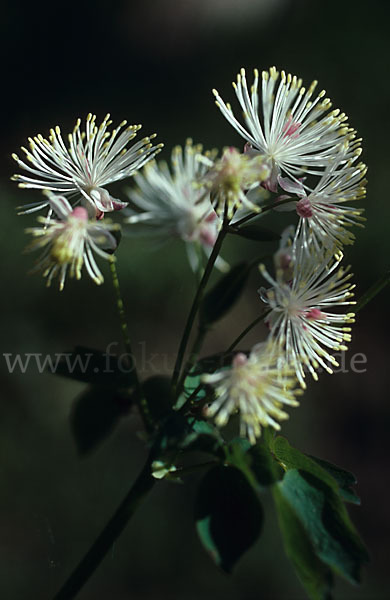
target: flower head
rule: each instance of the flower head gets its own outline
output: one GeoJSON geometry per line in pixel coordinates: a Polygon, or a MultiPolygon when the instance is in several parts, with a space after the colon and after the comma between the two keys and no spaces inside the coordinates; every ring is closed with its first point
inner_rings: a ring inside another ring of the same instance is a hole
{"type": "Polygon", "coordinates": [[[247,196],[245,192],[257,186],[268,178],[270,174],[270,170],[269,166],[262,155],[251,156],[247,153],[241,154],[236,148],[230,147],[225,149],[221,158],[214,161],[208,160],[204,160],[205,164],[210,167],[204,178],[206,185],[210,188],[211,194],[216,203],[216,210],[222,217],[226,209],[228,217],[232,217],[237,208],[244,207],[255,212],[260,212],[260,208],[251,201],[247,196]]]}
{"type": "Polygon", "coordinates": [[[84,265],[89,275],[96,284],[103,284],[103,276],[99,269],[93,256],[93,252],[108,260],[114,260],[114,257],[104,250],[114,251],[117,246],[117,242],[109,230],[119,229],[117,225],[93,221],[89,221],[87,210],[79,205],[74,210],[65,197],[48,194],[51,208],[59,219],[37,217],[44,226],[27,229],[35,238],[26,250],[44,249],[33,271],[42,271],[49,287],[54,277],[58,276],[60,291],[64,288],[65,279],[68,274],[77,279],[81,279],[81,272],[84,265]]]}
{"type": "Polygon", "coordinates": [[[348,229],[353,225],[362,227],[365,219],[361,216],[365,209],[352,207],[345,203],[364,198],[366,193],[365,186],[367,182],[365,176],[367,169],[363,163],[353,164],[353,159],[344,165],[340,167],[340,161],[334,161],[325,171],[315,188],[307,193],[303,187],[297,192],[300,199],[296,205],[296,210],[300,218],[297,230],[297,235],[300,239],[300,243],[307,249],[313,243],[319,252],[322,245],[331,250],[354,242],[356,236],[348,229]]]}
{"type": "MultiPolygon", "coordinates": [[[[58,126],[50,130],[49,139],[45,139],[41,134],[29,139],[30,150],[22,147],[29,163],[22,162],[16,154],[12,155],[20,167],[29,172],[30,176],[15,174],[13,180],[18,181],[20,187],[48,190],[67,196],[80,192],[84,205],[98,213],[122,208],[127,205],[112,197],[104,187],[110,183],[132,175],[159,151],[161,145],[153,146],[151,142],[155,135],[144,138],[127,149],[127,145],[137,134],[142,125],[132,125],[124,128],[128,122],[122,121],[118,127],[110,132],[106,131],[112,122],[107,114],[100,126],[95,125],[96,116],[89,113],[86,120],[85,131],[80,131],[81,120],[78,119],[72,133],[68,135],[68,148],[65,144],[58,126]]],[[[42,201],[26,207],[25,212],[31,212],[49,205],[49,201],[42,201]]]]}
{"type": "MultiPolygon", "coordinates": [[[[201,182],[208,167],[199,160],[202,150],[202,145],[193,145],[189,138],[184,148],[177,146],[173,149],[171,156],[171,168],[163,161],[159,162],[153,161],[148,164],[143,171],[135,175],[136,187],[128,192],[132,204],[137,210],[128,208],[125,212],[126,216],[125,223],[138,226],[126,229],[129,234],[141,233],[154,236],[164,240],[174,237],[182,239],[186,244],[191,266],[197,271],[199,259],[197,248],[201,248],[209,255],[216,240],[221,222],[210,201],[210,192],[201,182]]],[[[214,153],[203,154],[207,159],[213,157],[214,153]]],[[[218,265],[223,268],[226,263],[220,259],[218,265]]]]}
{"type": "Polygon", "coordinates": [[[233,360],[231,368],[219,370],[212,374],[202,376],[202,381],[215,387],[215,399],[207,409],[207,416],[214,417],[217,425],[221,427],[225,425],[233,413],[240,411],[240,435],[247,438],[254,445],[261,434],[261,427],[270,426],[279,431],[280,427],[278,422],[288,418],[288,414],[283,410],[285,406],[299,406],[295,397],[302,391],[295,389],[297,382],[293,370],[285,364],[280,366],[280,353],[275,347],[269,344],[259,344],[253,348],[249,356],[241,352],[236,354],[233,360]]]}
{"type": "Polygon", "coordinates": [[[313,100],[313,94],[318,82],[314,80],[308,89],[302,87],[302,80],[282,71],[280,82],[276,89],[279,73],[273,66],[269,71],[263,71],[261,97],[262,115],[259,115],[260,107],[258,88],[260,76],[256,68],[254,72],[254,80],[249,93],[247,84],[245,70],[241,69],[233,86],[243,112],[246,128],[235,118],[230,104],[225,104],[217,91],[213,90],[217,105],[226,119],[246,141],[250,152],[257,151],[269,159],[272,166],[272,172],[268,182],[268,188],[275,192],[279,173],[284,172],[294,180],[303,172],[319,175],[338,151],[340,143],[347,141],[349,146],[347,160],[360,141],[355,139],[355,131],[347,126],[347,116],[338,110],[329,111],[331,103],[322,90],[313,100]]]}
{"type": "Polygon", "coordinates": [[[294,243],[293,254],[293,271],[291,281],[286,281],[283,269],[277,269],[275,278],[271,277],[263,265],[259,266],[263,276],[272,286],[269,290],[259,289],[262,300],[268,304],[271,310],[266,320],[270,328],[270,336],[285,354],[285,359],[295,370],[298,379],[302,387],[306,387],[304,380],[305,376],[304,368],[307,367],[314,379],[319,379],[316,371],[321,365],[329,374],[333,372],[329,365],[338,366],[336,359],[329,353],[333,351],[347,350],[345,343],[351,340],[349,324],[354,322],[354,313],[329,312],[329,309],[343,307],[356,303],[350,300],[353,295],[352,290],[355,286],[350,283],[351,274],[348,266],[345,270],[339,266],[342,259],[341,253],[334,257],[324,250],[321,255],[312,247],[310,253],[294,243]]]}

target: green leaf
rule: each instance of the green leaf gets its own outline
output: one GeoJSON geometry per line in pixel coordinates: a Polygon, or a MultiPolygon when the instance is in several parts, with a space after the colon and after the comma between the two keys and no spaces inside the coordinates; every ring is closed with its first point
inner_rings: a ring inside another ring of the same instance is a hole
{"type": "Polygon", "coordinates": [[[225,455],[222,449],[225,443],[218,430],[211,424],[206,421],[191,419],[190,430],[179,443],[180,449],[188,451],[195,451],[204,452],[223,458],[225,455]]]}
{"type": "MultiPolygon", "coordinates": [[[[200,383],[200,378],[199,374],[195,374],[191,371],[187,376],[184,382],[184,392],[187,397],[189,397],[199,386],[201,382],[200,383]]],[[[205,396],[205,394],[204,390],[200,390],[198,395],[199,399],[205,396]]]]}
{"type": "Polygon", "coordinates": [[[177,452],[178,446],[182,440],[190,432],[190,425],[187,419],[173,408],[175,400],[172,388],[171,379],[166,376],[157,375],[147,379],[142,385],[142,389],[149,413],[149,420],[154,424],[155,440],[154,446],[156,454],[155,458],[159,460],[170,460],[177,452]]]}
{"type": "Polygon", "coordinates": [[[279,436],[272,442],[272,449],[276,457],[284,467],[286,469],[302,469],[314,475],[323,481],[328,485],[345,500],[358,504],[361,502],[355,492],[349,487],[357,482],[354,475],[337,466],[318,458],[304,454],[297,449],[292,447],[286,438],[279,436]]]}
{"type": "Polygon", "coordinates": [[[127,414],[133,401],[131,395],[125,390],[118,390],[97,386],[91,386],[76,399],[70,417],[71,428],[78,450],[81,455],[85,455],[90,452],[111,433],[121,417],[127,414]]]}
{"type": "Polygon", "coordinates": [[[250,467],[251,460],[248,454],[248,452],[251,447],[250,442],[246,439],[239,437],[233,439],[224,447],[225,455],[225,463],[231,466],[238,468],[246,477],[255,490],[257,486],[257,482],[250,467]]]}
{"type": "Polygon", "coordinates": [[[278,520],[282,535],[286,554],[293,564],[299,579],[306,590],[311,600],[331,600],[332,578],[331,571],[316,555],[313,547],[307,534],[296,513],[284,496],[278,486],[274,486],[273,491],[273,495],[277,511],[278,520]]]}
{"type": "Polygon", "coordinates": [[[339,491],[340,495],[344,500],[355,504],[360,505],[360,499],[351,487],[357,483],[356,477],[353,474],[338,466],[329,462],[314,456],[307,455],[324,469],[336,480],[339,487],[339,491]]]}
{"type": "Polygon", "coordinates": [[[256,489],[268,486],[281,479],[283,475],[283,470],[277,461],[273,457],[269,449],[263,441],[259,442],[253,447],[247,439],[239,437],[233,439],[224,447],[226,458],[225,463],[240,469],[246,476],[251,485],[256,489]]]}
{"type": "Polygon", "coordinates": [[[154,446],[156,454],[154,458],[161,460],[166,460],[166,459],[176,455],[182,441],[188,435],[191,430],[187,419],[178,412],[172,411],[166,416],[164,421],[160,423],[160,427],[157,431],[154,446]]]}
{"type": "Polygon", "coordinates": [[[282,478],[283,474],[283,470],[279,464],[274,459],[268,448],[261,442],[250,448],[248,452],[249,464],[251,470],[260,486],[269,486],[282,478]]]}
{"type": "Polygon", "coordinates": [[[201,400],[205,397],[206,393],[204,388],[206,384],[201,384],[201,380],[200,376],[203,372],[198,373],[197,371],[195,374],[193,369],[187,376],[184,382],[183,391],[180,395],[174,407],[178,411],[185,403],[189,397],[193,395],[196,390],[197,392],[190,401],[192,402],[196,402],[201,400]]]}
{"type": "Polygon", "coordinates": [[[255,493],[244,475],[237,468],[225,466],[216,466],[209,470],[201,482],[198,492],[195,509],[195,516],[197,531],[204,546],[218,566],[227,572],[231,572],[235,564],[240,558],[255,542],[260,535],[263,519],[263,513],[261,505],[255,493]]]}
{"type": "Polygon", "coordinates": [[[200,308],[200,321],[203,327],[209,325],[221,319],[232,307],[242,293],[250,272],[251,265],[246,262],[243,262],[231,268],[229,272],[220,279],[216,284],[205,296],[200,308]]]}
{"type": "Polygon", "coordinates": [[[121,359],[108,353],[82,346],[76,346],[73,352],[64,352],[55,368],[55,374],[68,378],[90,384],[97,385],[121,387],[126,387],[134,384],[133,373],[132,369],[122,363],[121,359]]]}
{"type": "Polygon", "coordinates": [[[286,470],[293,469],[299,469],[304,470],[314,475],[323,481],[337,492],[338,486],[336,481],[328,471],[324,469],[314,460],[305,454],[290,445],[287,439],[281,436],[277,436],[273,441],[272,448],[275,456],[286,470]]]}
{"type": "Polygon", "coordinates": [[[282,481],[276,484],[276,488],[294,513],[305,531],[308,538],[318,559],[351,582],[356,583],[360,582],[360,569],[362,564],[368,560],[368,553],[350,520],[344,504],[335,491],[322,480],[307,471],[291,469],[285,475],[282,481]]]}
{"type": "Polygon", "coordinates": [[[240,236],[247,239],[257,241],[275,241],[281,239],[279,234],[261,226],[254,223],[235,228],[234,224],[229,228],[229,232],[240,236]]]}

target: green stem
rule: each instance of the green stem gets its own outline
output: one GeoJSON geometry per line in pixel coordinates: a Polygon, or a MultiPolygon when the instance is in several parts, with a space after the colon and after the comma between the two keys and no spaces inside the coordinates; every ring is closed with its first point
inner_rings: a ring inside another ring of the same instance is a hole
{"type": "Polygon", "coordinates": [[[219,254],[220,249],[227,232],[227,220],[225,216],[224,222],[207,263],[204,273],[198,288],[191,307],[180,344],[174,369],[172,380],[172,385],[175,389],[180,375],[181,366],[194,322],[202,300],[204,292],[216,260],[219,254]]]}
{"type": "Polygon", "coordinates": [[[185,414],[186,410],[190,407],[193,400],[197,396],[198,392],[202,389],[203,385],[204,384],[199,384],[195,389],[190,395],[182,406],[178,411],[179,414],[185,414]]]}
{"type": "Polygon", "coordinates": [[[390,283],[390,271],[387,271],[384,275],[371,286],[360,298],[357,302],[354,312],[358,312],[379,293],[386,285],[390,283]]]}
{"type": "Polygon", "coordinates": [[[193,345],[187,361],[183,369],[182,375],[179,382],[177,386],[177,394],[180,394],[184,385],[185,380],[188,374],[192,368],[195,364],[199,353],[208,330],[204,325],[203,327],[199,327],[198,332],[193,345]]]}
{"type": "Polygon", "coordinates": [[[127,322],[123,299],[121,292],[118,275],[116,267],[115,260],[110,261],[110,267],[113,285],[115,292],[117,310],[120,322],[123,341],[127,356],[129,366],[132,370],[131,373],[136,390],[136,394],[138,405],[146,430],[151,431],[153,427],[149,409],[147,402],[142,392],[141,386],[137,372],[135,358],[133,354],[127,322]]]}
{"type": "MultiPolygon", "coordinates": [[[[237,337],[227,350],[226,355],[233,351],[237,344],[246,336],[248,332],[266,317],[271,311],[271,309],[267,310],[246,327],[242,333],[237,337]]],[[[195,357],[197,356],[197,352],[195,353],[194,350],[197,351],[197,345],[203,341],[203,337],[200,337],[200,331],[197,338],[195,341],[193,349],[189,359],[185,368],[183,376],[178,387],[181,392],[181,387],[184,383],[185,376],[195,363],[191,357],[195,354],[195,357]]],[[[202,384],[199,384],[195,390],[191,394],[187,399],[183,405],[179,410],[180,414],[184,414],[191,405],[193,398],[195,398],[202,387],[202,384]]]]}
{"type": "MultiPolygon", "coordinates": [[[[118,275],[116,267],[116,261],[112,260],[110,263],[110,267],[113,285],[115,291],[116,297],[116,302],[117,310],[120,321],[121,329],[123,340],[127,355],[133,364],[135,364],[133,355],[126,317],[119,281],[118,275]]],[[[135,378],[138,379],[136,369],[135,371],[135,378]]]]}
{"type": "MultiPolygon", "coordinates": [[[[177,388],[177,395],[180,394],[186,377],[189,372],[196,362],[197,358],[205,337],[208,331],[208,326],[200,323],[197,336],[194,343],[187,362],[183,370],[183,373],[177,388]]],[[[259,259],[257,258],[249,262],[249,269],[253,269],[253,266],[257,265],[264,260],[270,256],[266,255],[259,259]]]]}
{"type": "Polygon", "coordinates": [[[234,341],[229,347],[226,352],[226,354],[230,353],[237,345],[247,334],[249,331],[259,323],[264,320],[264,319],[271,311],[271,309],[267,310],[263,313],[263,314],[258,317],[243,330],[243,331],[234,341]]]}
{"type": "Polygon", "coordinates": [[[156,481],[151,474],[151,461],[149,458],[144,467],[133,485],[113,516],[82,560],[56,595],[52,600],[72,600],[78,593],[93,574],[116,540],[122,532],[139,505],[151,489],[156,481]]]}
{"type": "Polygon", "coordinates": [[[268,448],[271,452],[273,448],[274,433],[276,431],[271,427],[267,426],[263,428],[263,442],[267,449],[268,448]]]}
{"type": "Polygon", "coordinates": [[[203,463],[200,463],[186,467],[178,468],[175,472],[174,470],[173,475],[178,475],[180,476],[190,474],[204,468],[218,464],[219,464],[219,461],[215,460],[211,460],[203,463]]]}
{"type": "Polygon", "coordinates": [[[274,201],[268,204],[261,207],[261,211],[256,213],[251,213],[233,224],[234,228],[236,228],[240,226],[253,218],[261,216],[263,213],[275,208],[276,207],[293,202],[297,201],[293,198],[289,198],[279,201],[274,201]]]}

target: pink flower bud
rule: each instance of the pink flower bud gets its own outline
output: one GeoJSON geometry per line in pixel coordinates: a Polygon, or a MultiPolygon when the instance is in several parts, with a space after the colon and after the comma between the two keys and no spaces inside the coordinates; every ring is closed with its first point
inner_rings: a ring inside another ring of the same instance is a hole
{"type": "Polygon", "coordinates": [[[71,215],[75,218],[86,221],[88,221],[88,214],[87,210],[84,207],[78,206],[72,210],[71,215]]]}
{"type": "Polygon", "coordinates": [[[313,216],[313,213],[310,201],[307,197],[303,197],[296,205],[296,211],[299,216],[303,218],[309,218],[313,216]]]}
{"type": "Polygon", "coordinates": [[[232,362],[233,367],[239,367],[244,366],[247,362],[248,361],[247,356],[243,353],[240,353],[236,354],[232,362]]]}

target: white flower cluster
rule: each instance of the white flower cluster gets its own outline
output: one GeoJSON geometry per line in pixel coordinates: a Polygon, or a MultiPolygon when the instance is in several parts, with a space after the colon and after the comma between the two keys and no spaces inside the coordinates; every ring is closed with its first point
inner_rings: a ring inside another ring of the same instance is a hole
{"type": "MultiPolygon", "coordinates": [[[[130,235],[148,235],[163,240],[177,238],[185,242],[192,269],[202,275],[204,258],[210,257],[220,232],[239,231],[240,224],[270,208],[269,198],[272,193],[274,210],[295,209],[299,219],[296,227],[283,232],[281,246],[274,256],[275,272],[273,277],[262,264],[259,269],[270,287],[259,290],[262,301],[268,306],[266,320],[270,330],[267,342],[252,349],[248,356],[240,352],[234,357],[231,367],[203,377],[203,381],[215,387],[215,398],[207,413],[220,425],[225,424],[232,413],[240,411],[241,432],[254,442],[266,424],[279,429],[278,421],[287,417],[284,405],[296,406],[297,385],[304,389],[306,370],[317,380],[320,367],[330,373],[337,363],[332,352],[345,350],[354,316],[346,307],[353,303],[349,269],[341,266],[343,246],[354,242],[351,226],[363,226],[362,208],[351,207],[349,203],[365,197],[366,166],[359,161],[361,141],[347,122],[347,116],[333,107],[323,90],[315,96],[316,80],[306,89],[299,78],[272,68],[260,75],[255,69],[252,85],[248,87],[245,70],[241,70],[233,86],[243,115],[242,123],[235,116],[233,110],[214,89],[216,103],[223,115],[245,141],[243,153],[230,146],[218,157],[217,150],[207,151],[188,140],[183,148],[178,146],[172,150],[170,165],[152,160],[163,144],[153,145],[154,134],[131,145],[141,126],[123,123],[109,132],[111,121],[108,114],[98,127],[95,115],[88,114],[83,131],[80,118],[65,142],[57,125],[46,140],[41,134],[29,139],[29,149],[22,148],[27,160],[23,162],[15,153],[13,157],[26,174],[13,175],[20,187],[38,189],[44,192],[42,200],[23,207],[24,214],[48,207],[48,216],[38,218],[42,226],[28,229],[34,238],[29,248],[41,248],[43,252],[36,266],[50,282],[57,276],[62,290],[67,275],[79,279],[83,266],[96,284],[104,281],[93,254],[112,261],[117,247],[116,225],[105,219],[106,212],[120,211],[124,217],[125,231],[130,235]],[[114,198],[105,186],[131,176],[136,185],[127,191],[127,202],[114,198]]],[[[230,268],[219,255],[215,263],[222,271],[230,268]]]]}
{"type": "Polygon", "coordinates": [[[226,119],[246,141],[246,149],[252,156],[261,155],[268,159],[271,170],[271,174],[266,184],[269,189],[277,193],[278,188],[296,198],[295,208],[299,216],[298,232],[305,247],[315,244],[319,250],[321,246],[331,249],[353,242],[354,237],[348,228],[354,224],[360,224],[362,210],[344,204],[364,197],[366,166],[360,162],[355,164],[361,153],[360,140],[356,136],[356,131],[348,126],[346,115],[337,109],[331,110],[331,103],[323,90],[313,100],[313,94],[317,84],[315,80],[307,89],[302,86],[302,79],[281,72],[278,86],[279,74],[273,66],[269,71],[262,71],[261,99],[258,92],[259,72],[254,70],[254,80],[249,92],[244,68],[237,76],[237,81],[233,85],[242,110],[247,129],[235,118],[230,104],[225,104],[218,92],[214,90],[217,105],[226,119]],[[262,106],[262,116],[258,113],[262,106]]]}
{"type": "MultiPolygon", "coordinates": [[[[269,168],[261,155],[252,158],[233,148],[226,148],[221,158],[217,160],[217,150],[203,152],[202,144],[193,145],[192,139],[188,139],[184,148],[178,146],[173,149],[171,157],[171,169],[164,160],[159,163],[152,161],[142,172],[134,176],[138,188],[129,190],[129,196],[132,206],[123,212],[128,215],[124,222],[131,225],[136,224],[139,233],[154,236],[164,240],[174,237],[179,238],[185,242],[190,263],[193,271],[199,271],[202,266],[202,256],[199,249],[209,257],[225,217],[229,220],[233,218],[238,208],[243,207],[252,212],[260,212],[260,207],[252,202],[244,192],[257,187],[269,176],[269,168]]],[[[218,257],[216,265],[221,271],[229,270],[227,263],[218,257]]]]}
{"type": "Polygon", "coordinates": [[[357,160],[361,153],[360,140],[347,123],[347,117],[337,109],[333,110],[323,90],[313,99],[316,82],[305,88],[297,77],[277,72],[274,67],[262,73],[261,95],[259,92],[259,74],[256,69],[252,86],[248,89],[245,70],[241,70],[233,87],[242,110],[245,126],[237,120],[230,105],[214,90],[217,105],[226,119],[246,141],[245,150],[252,157],[261,156],[270,167],[270,175],[263,185],[276,194],[275,210],[290,202],[300,217],[296,229],[290,227],[283,235],[280,247],[274,258],[275,278],[269,274],[264,265],[260,265],[260,272],[271,287],[259,290],[261,298],[268,306],[266,321],[270,329],[268,343],[261,352],[253,350],[245,361],[237,354],[231,369],[204,376],[204,381],[215,386],[216,399],[209,409],[209,414],[216,415],[217,423],[226,423],[228,415],[240,410],[241,424],[251,441],[260,435],[260,425],[270,425],[278,430],[274,416],[279,420],[287,415],[279,411],[284,399],[291,404],[291,368],[302,389],[306,387],[305,378],[307,369],[316,381],[320,367],[330,373],[337,362],[331,351],[345,351],[355,314],[346,308],[352,304],[353,287],[350,270],[341,266],[343,244],[352,244],[355,236],[349,231],[352,225],[361,225],[363,209],[350,207],[347,203],[364,197],[366,166],[357,160]],[[267,380],[262,374],[267,371],[267,356],[269,372],[274,376],[267,380]],[[257,371],[254,364],[261,360],[262,368],[257,371]],[[274,402],[269,405],[268,385],[274,402]],[[279,388],[279,395],[274,392],[275,380],[279,388]]]}
{"type": "Polygon", "coordinates": [[[151,141],[156,134],[144,138],[131,146],[127,147],[137,134],[142,125],[126,126],[128,122],[122,121],[118,127],[109,132],[108,128],[112,122],[108,113],[100,125],[96,125],[96,116],[89,113],[86,119],[85,131],[80,131],[81,120],[78,119],[72,133],[68,135],[68,146],[66,146],[58,126],[50,130],[49,140],[39,134],[29,141],[29,149],[22,147],[28,162],[23,162],[15,153],[11,156],[29,175],[16,174],[11,178],[19,183],[19,187],[43,190],[44,199],[23,207],[21,214],[34,212],[45,207],[49,208],[47,218],[38,217],[43,227],[27,229],[36,238],[28,249],[45,248],[34,270],[43,271],[49,286],[54,276],[58,275],[60,290],[64,287],[66,275],[80,279],[83,265],[94,282],[101,285],[103,277],[94,259],[93,252],[109,260],[114,260],[113,253],[117,246],[117,241],[110,231],[120,228],[103,220],[105,213],[122,209],[128,204],[112,197],[104,186],[132,175],[160,151],[162,144],[154,146],[151,141]]]}

